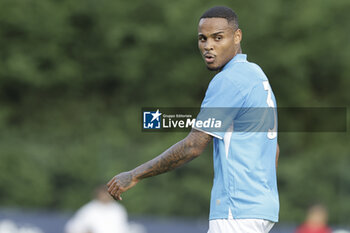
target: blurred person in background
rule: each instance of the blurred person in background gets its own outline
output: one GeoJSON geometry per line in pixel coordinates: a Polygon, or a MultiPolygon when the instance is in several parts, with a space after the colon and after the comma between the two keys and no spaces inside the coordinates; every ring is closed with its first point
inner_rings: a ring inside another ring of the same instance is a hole
{"type": "Polygon", "coordinates": [[[328,220],[328,214],[326,209],[323,205],[319,204],[310,207],[307,213],[307,215],[304,223],[298,227],[295,233],[331,233],[332,231],[328,226],[327,224],[328,220]]]}
{"type": "Polygon", "coordinates": [[[107,191],[107,187],[105,185],[101,185],[95,189],[95,196],[93,200],[81,207],[71,219],[67,223],[65,227],[65,233],[130,233],[128,224],[127,213],[124,207],[118,203],[116,203],[107,191]]]}
{"type": "Polygon", "coordinates": [[[17,226],[16,223],[11,220],[5,219],[0,221],[0,233],[44,233],[41,229],[35,226],[17,226]]]}

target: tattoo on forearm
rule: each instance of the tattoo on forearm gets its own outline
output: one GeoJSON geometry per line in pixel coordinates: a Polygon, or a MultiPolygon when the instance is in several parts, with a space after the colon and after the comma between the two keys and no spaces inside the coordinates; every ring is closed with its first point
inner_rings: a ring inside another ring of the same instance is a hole
{"type": "Polygon", "coordinates": [[[133,170],[133,175],[141,179],[157,175],[174,169],[190,161],[199,155],[205,148],[210,141],[211,141],[212,137],[204,133],[197,131],[192,131],[186,138],[179,142],[174,145],[157,157],[141,165],[133,170]]]}
{"type": "Polygon", "coordinates": [[[119,182],[121,182],[118,184],[122,187],[127,187],[131,184],[132,180],[132,178],[131,174],[124,172],[126,173],[121,173],[119,178],[119,182]]]}

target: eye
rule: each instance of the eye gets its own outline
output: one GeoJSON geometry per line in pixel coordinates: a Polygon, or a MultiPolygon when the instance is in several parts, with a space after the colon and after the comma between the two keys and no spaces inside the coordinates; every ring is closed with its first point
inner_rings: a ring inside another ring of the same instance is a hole
{"type": "Polygon", "coordinates": [[[222,36],[216,36],[215,39],[215,41],[220,41],[222,38],[222,36]]]}
{"type": "Polygon", "coordinates": [[[200,38],[199,36],[198,40],[201,42],[205,42],[206,40],[206,38],[201,36],[200,38]]]}

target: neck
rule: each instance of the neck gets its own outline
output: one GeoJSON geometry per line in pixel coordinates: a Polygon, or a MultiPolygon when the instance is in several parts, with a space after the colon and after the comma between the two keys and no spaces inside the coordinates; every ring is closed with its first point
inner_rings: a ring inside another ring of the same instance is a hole
{"type": "MultiPolygon", "coordinates": [[[[234,57],[238,54],[242,54],[242,50],[240,46],[239,46],[236,51],[234,55],[231,59],[233,59],[233,57],[234,57]]],[[[224,66],[222,67],[218,70],[215,72],[217,73],[221,72],[224,66]]],[[[226,62],[225,66],[227,64],[226,62]]]]}
{"type": "Polygon", "coordinates": [[[236,54],[242,54],[242,50],[240,45],[237,50],[236,54]]]}

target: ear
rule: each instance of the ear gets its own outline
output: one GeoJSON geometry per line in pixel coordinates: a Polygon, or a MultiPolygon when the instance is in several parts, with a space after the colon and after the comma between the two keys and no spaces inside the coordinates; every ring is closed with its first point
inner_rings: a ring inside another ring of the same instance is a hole
{"type": "Polygon", "coordinates": [[[241,29],[237,29],[234,33],[234,43],[236,44],[240,44],[240,43],[242,39],[242,33],[241,29]]]}

